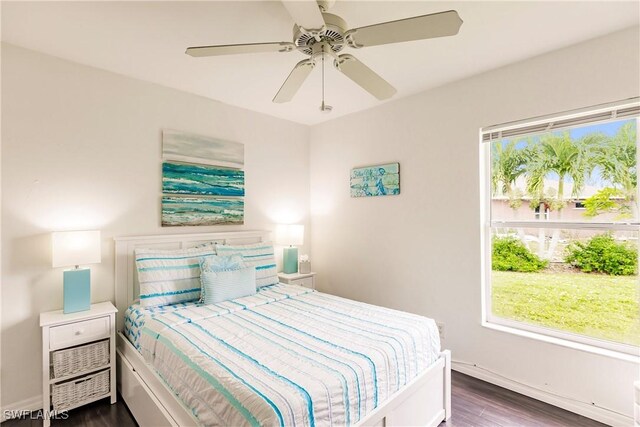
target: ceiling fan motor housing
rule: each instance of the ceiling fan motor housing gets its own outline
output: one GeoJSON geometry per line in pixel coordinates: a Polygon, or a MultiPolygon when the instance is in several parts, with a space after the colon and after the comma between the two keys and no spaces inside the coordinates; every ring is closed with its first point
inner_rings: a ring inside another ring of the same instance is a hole
{"type": "Polygon", "coordinates": [[[313,54],[313,45],[320,42],[326,42],[331,46],[331,50],[336,53],[341,51],[344,47],[345,39],[344,35],[346,31],[347,24],[342,18],[336,15],[328,13],[321,13],[325,22],[325,29],[319,33],[318,37],[315,37],[311,34],[304,32],[298,25],[294,25],[293,32],[293,36],[294,42],[298,50],[310,56],[313,54]]]}

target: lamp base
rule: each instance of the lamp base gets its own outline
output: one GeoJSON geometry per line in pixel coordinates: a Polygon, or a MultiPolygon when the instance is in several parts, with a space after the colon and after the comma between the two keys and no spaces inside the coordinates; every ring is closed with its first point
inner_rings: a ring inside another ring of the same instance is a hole
{"type": "Polygon", "coordinates": [[[289,247],[284,249],[283,256],[283,272],[287,274],[297,273],[298,269],[298,247],[289,247]]]}
{"type": "Polygon", "coordinates": [[[73,270],[64,271],[63,300],[63,310],[64,314],[90,310],[90,269],[75,269],[73,270]]]}

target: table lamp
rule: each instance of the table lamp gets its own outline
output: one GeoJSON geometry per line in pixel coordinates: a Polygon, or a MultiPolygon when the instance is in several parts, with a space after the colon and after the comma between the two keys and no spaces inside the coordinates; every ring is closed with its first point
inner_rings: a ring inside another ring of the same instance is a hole
{"type": "Polygon", "coordinates": [[[296,273],[298,270],[298,248],[294,246],[303,245],[304,229],[304,225],[285,224],[277,225],[276,234],[276,244],[284,246],[283,253],[283,272],[287,274],[296,273]]]}
{"type": "Polygon", "coordinates": [[[70,313],[89,310],[90,306],[90,268],[80,268],[80,265],[92,264],[101,262],[101,246],[100,231],[71,231],[67,232],[52,232],[52,264],[53,268],[73,266],[76,268],[64,271],[63,300],[63,313],[70,313]]]}

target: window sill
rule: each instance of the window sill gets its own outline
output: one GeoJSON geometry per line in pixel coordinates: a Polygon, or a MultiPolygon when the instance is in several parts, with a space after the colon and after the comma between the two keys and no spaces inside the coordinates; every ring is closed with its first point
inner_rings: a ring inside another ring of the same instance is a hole
{"type": "Polygon", "coordinates": [[[640,364],[640,356],[603,348],[592,345],[576,342],[565,339],[545,335],[512,327],[489,322],[484,320],[481,325],[487,328],[520,336],[557,345],[607,357],[630,362],[640,364]]]}

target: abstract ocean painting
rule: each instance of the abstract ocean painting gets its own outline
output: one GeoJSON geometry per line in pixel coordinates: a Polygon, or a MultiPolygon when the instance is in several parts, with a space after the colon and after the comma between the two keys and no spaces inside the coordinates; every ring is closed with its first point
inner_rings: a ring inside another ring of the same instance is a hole
{"type": "Polygon", "coordinates": [[[236,169],[228,169],[202,165],[185,164],[167,162],[163,163],[162,189],[163,193],[172,194],[197,195],[224,196],[244,196],[245,192],[244,187],[244,171],[236,169]]]}
{"type": "Polygon", "coordinates": [[[200,226],[223,225],[236,225],[244,223],[244,200],[241,198],[222,198],[200,197],[177,197],[163,196],[162,201],[162,226],[200,226]]]}
{"type": "Polygon", "coordinates": [[[243,168],[244,162],[244,145],[240,143],[234,142],[172,130],[163,130],[162,136],[163,146],[163,159],[188,163],[203,164],[228,167],[233,168],[243,168]]]}
{"type": "Polygon", "coordinates": [[[400,194],[400,186],[399,163],[386,164],[352,169],[350,177],[350,185],[351,197],[365,197],[376,196],[395,195],[400,194]]]}

